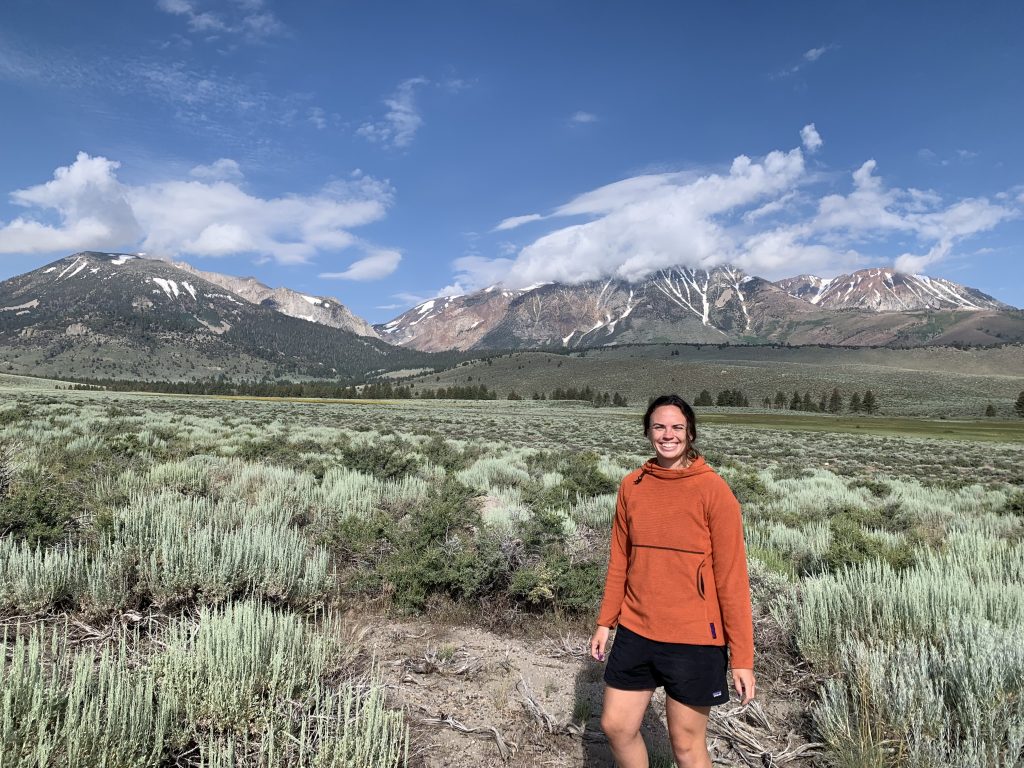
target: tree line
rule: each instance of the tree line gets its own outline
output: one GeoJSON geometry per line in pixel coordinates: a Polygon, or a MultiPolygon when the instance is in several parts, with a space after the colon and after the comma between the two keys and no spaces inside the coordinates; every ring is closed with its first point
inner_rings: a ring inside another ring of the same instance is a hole
{"type": "Polygon", "coordinates": [[[396,385],[390,382],[375,382],[362,385],[347,385],[329,381],[284,382],[243,382],[218,379],[184,382],[89,378],[78,380],[66,388],[80,390],[140,391],[170,394],[217,395],[262,397],[333,399],[448,399],[497,400],[497,393],[483,385],[454,386],[416,391],[412,385],[396,385]]]}
{"type": "MultiPolygon", "coordinates": [[[[854,391],[847,401],[836,387],[829,395],[823,392],[818,399],[813,398],[808,389],[801,395],[799,391],[794,391],[791,396],[781,390],[777,391],[774,397],[765,396],[760,404],[767,409],[781,409],[838,414],[843,412],[875,414],[879,409],[878,398],[870,388],[862,393],[854,391]]],[[[750,407],[749,397],[740,389],[728,389],[720,391],[714,398],[708,390],[704,388],[693,402],[694,406],[750,407]]]]}
{"type": "MultiPolygon", "coordinates": [[[[626,397],[618,392],[610,393],[606,391],[602,393],[594,390],[589,385],[583,388],[557,388],[549,394],[535,391],[531,394],[530,399],[535,400],[565,400],[589,402],[596,407],[628,407],[628,401],[626,397]]],[[[512,390],[508,395],[508,400],[521,400],[525,398],[512,390]]]]}

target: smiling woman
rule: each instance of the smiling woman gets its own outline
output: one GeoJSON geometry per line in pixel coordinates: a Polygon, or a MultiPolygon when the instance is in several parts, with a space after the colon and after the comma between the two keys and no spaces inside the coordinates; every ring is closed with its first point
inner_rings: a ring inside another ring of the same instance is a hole
{"type": "Polygon", "coordinates": [[[655,452],[655,457],[625,477],[620,485],[611,539],[611,555],[597,628],[591,640],[591,656],[603,662],[611,628],[617,626],[616,639],[604,676],[606,684],[602,724],[618,764],[627,768],[648,766],[647,749],[638,730],[656,687],[665,687],[668,726],[676,761],[685,768],[711,768],[705,735],[711,706],[728,702],[727,652],[732,664],[732,683],[744,705],[754,697],[753,634],[749,583],[739,504],[727,485],[706,463],[694,445],[697,438],[696,417],[689,403],[676,395],[665,395],[652,400],[643,418],[644,431],[655,452]]]}

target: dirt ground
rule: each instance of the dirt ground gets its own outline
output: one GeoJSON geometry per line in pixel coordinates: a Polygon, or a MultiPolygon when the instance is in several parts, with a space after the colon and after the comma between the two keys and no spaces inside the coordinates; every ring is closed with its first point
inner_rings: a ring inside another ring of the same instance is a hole
{"type": "MultiPolygon", "coordinates": [[[[614,765],[606,740],[599,729],[603,666],[588,659],[585,636],[519,638],[472,627],[443,627],[425,620],[389,621],[374,622],[364,640],[367,650],[372,649],[395,702],[404,706],[413,737],[410,764],[416,768],[474,768],[532,766],[608,768],[614,765]]],[[[708,740],[714,765],[804,768],[815,765],[816,748],[801,737],[810,699],[796,672],[767,674],[758,669],[758,699],[742,711],[734,701],[713,710],[708,740]]],[[[643,729],[653,768],[674,767],[664,717],[664,694],[659,690],[646,717],[643,729]]]]}

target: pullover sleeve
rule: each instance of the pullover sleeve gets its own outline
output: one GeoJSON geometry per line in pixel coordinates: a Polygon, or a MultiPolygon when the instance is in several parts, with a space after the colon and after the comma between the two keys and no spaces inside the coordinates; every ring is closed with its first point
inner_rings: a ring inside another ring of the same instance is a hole
{"type": "Polygon", "coordinates": [[[610,554],[603,598],[597,621],[598,626],[615,627],[617,623],[625,595],[626,578],[631,544],[630,542],[623,483],[619,489],[611,536],[610,554]]]}
{"type": "Polygon", "coordinates": [[[719,604],[724,625],[724,636],[730,651],[730,662],[733,669],[753,669],[754,654],[752,614],[748,569],[744,542],[742,517],[739,503],[725,482],[721,481],[709,494],[707,514],[713,554],[713,569],[719,604]]]}

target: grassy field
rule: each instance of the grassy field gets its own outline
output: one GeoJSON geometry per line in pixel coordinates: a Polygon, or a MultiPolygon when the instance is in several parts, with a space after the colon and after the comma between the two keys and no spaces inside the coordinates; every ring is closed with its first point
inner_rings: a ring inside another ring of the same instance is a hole
{"type": "MultiPolygon", "coordinates": [[[[1,765],[374,766],[607,764],[606,749],[593,736],[599,714],[599,679],[580,651],[600,596],[616,482],[647,455],[636,408],[597,408],[569,402],[302,401],[180,397],[37,389],[0,384],[0,618],[7,652],[0,657],[1,765]],[[474,666],[462,646],[441,644],[394,661],[401,640],[455,620],[474,626],[458,635],[499,661],[502,647],[535,664],[474,666]],[[526,655],[520,629],[531,622],[561,627],[566,635],[557,649],[526,655]],[[466,718],[480,725],[486,742],[435,715],[457,706],[453,692],[466,685],[466,718]],[[389,662],[382,667],[358,617],[372,615],[389,662]],[[394,630],[412,617],[427,628],[394,630]],[[522,751],[499,746],[511,732],[522,751]],[[489,679],[513,667],[522,678],[489,679]],[[436,722],[448,723],[447,741],[437,735],[436,722]],[[554,677],[529,677],[554,666],[554,677]]],[[[772,728],[746,720],[778,765],[916,768],[1021,765],[1024,736],[1024,488],[1020,423],[823,416],[701,410],[699,444],[742,501],[754,591],[759,675],[772,728]]],[[[715,755],[726,765],[762,758],[723,737],[715,755]]]]}
{"type": "Polygon", "coordinates": [[[727,412],[709,412],[704,415],[704,423],[729,425],[756,429],[810,431],[849,434],[862,434],[939,439],[1012,443],[1024,442],[1024,419],[1000,420],[994,419],[978,420],[926,419],[903,417],[847,417],[786,412],[767,412],[745,413],[736,409],[720,409],[727,412]]]}
{"type": "Polygon", "coordinates": [[[534,392],[550,394],[555,388],[590,386],[599,391],[620,392],[634,404],[666,391],[674,391],[692,400],[705,388],[714,395],[724,389],[742,389],[753,406],[777,393],[810,392],[814,401],[838,386],[846,403],[852,393],[871,389],[878,397],[882,414],[961,419],[982,418],[987,405],[993,404],[998,418],[1014,418],[1013,403],[1024,387],[1024,346],[983,349],[924,348],[907,350],[804,347],[699,347],[666,344],[589,350],[568,355],[533,352],[518,352],[466,363],[440,373],[410,377],[415,390],[482,383],[503,398],[512,390],[528,398],[534,392]]]}

